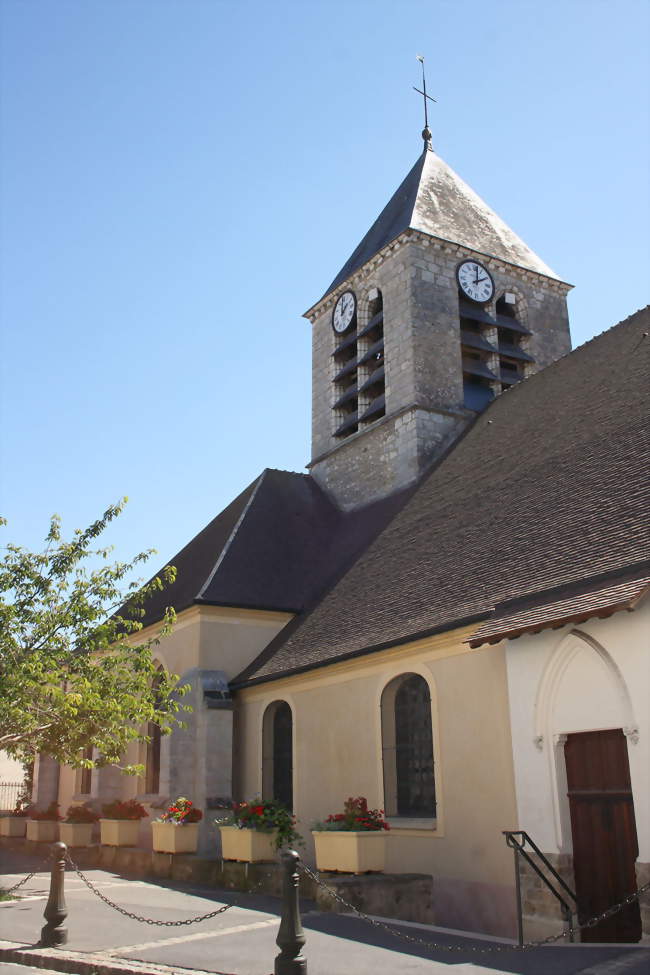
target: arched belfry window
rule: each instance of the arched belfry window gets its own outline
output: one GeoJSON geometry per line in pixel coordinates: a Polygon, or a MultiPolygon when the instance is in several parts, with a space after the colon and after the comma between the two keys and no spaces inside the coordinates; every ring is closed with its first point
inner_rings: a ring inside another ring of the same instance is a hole
{"type": "Polygon", "coordinates": [[[289,809],[293,809],[293,721],[291,709],[286,701],[277,701],[267,707],[263,721],[263,797],[276,799],[289,809]]]}
{"type": "Polygon", "coordinates": [[[386,815],[414,818],[436,818],[433,740],[430,691],[426,680],[418,674],[407,673],[392,680],[384,690],[381,701],[382,723],[382,744],[386,815]]]}
{"type": "Polygon", "coordinates": [[[355,301],[353,317],[345,330],[336,336],[333,358],[334,362],[333,392],[334,434],[335,438],[344,438],[356,432],[385,415],[384,330],[383,296],[378,288],[374,287],[361,299],[359,319],[357,315],[356,297],[353,292],[347,292],[355,301]]]}
{"type": "Polygon", "coordinates": [[[385,415],[385,370],[384,347],[384,313],[382,292],[377,288],[372,288],[368,294],[368,321],[358,334],[358,368],[359,422],[362,425],[370,423],[385,415]]]}
{"type": "MultiPolygon", "coordinates": [[[[154,795],[158,794],[160,790],[161,746],[162,735],[159,725],[153,722],[149,722],[147,728],[147,735],[149,739],[146,747],[145,770],[145,793],[154,795]]],[[[157,674],[153,677],[152,688],[158,700],[159,698],[158,691],[162,678],[163,667],[159,665],[157,674]]]]}
{"type": "Polygon", "coordinates": [[[521,320],[522,316],[521,302],[517,300],[517,296],[513,293],[504,292],[496,302],[496,311],[498,338],[499,366],[499,377],[504,391],[526,376],[527,365],[535,360],[523,349],[526,338],[530,333],[521,320]]]}
{"type": "Polygon", "coordinates": [[[505,291],[500,295],[493,306],[472,302],[464,297],[459,286],[460,335],[463,376],[464,404],[467,409],[479,412],[485,408],[493,398],[509,388],[527,375],[534,360],[525,350],[524,344],[530,333],[523,320],[524,312],[522,300],[513,293],[505,291]]]}

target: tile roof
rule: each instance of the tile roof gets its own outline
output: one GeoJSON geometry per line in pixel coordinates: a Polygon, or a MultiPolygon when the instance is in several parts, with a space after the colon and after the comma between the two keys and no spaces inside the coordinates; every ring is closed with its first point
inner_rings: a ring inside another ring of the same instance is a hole
{"type": "Polygon", "coordinates": [[[645,578],[650,547],[650,523],[648,519],[648,376],[650,372],[650,310],[646,308],[498,397],[476,420],[445,458],[431,470],[383,530],[318,602],[291,622],[233,683],[238,686],[316,667],[491,616],[498,604],[555,589],[554,599],[561,602],[563,588],[603,575],[613,587],[617,577],[638,566],[637,578],[645,578]]]}
{"type": "Polygon", "coordinates": [[[586,591],[566,598],[553,601],[547,597],[541,602],[536,599],[536,604],[516,611],[503,609],[484,623],[464,641],[475,648],[487,643],[495,643],[506,638],[515,638],[525,633],[536,633],[550,627],[557,628],[571,622],[583,622],[595,616],[606,617],[618,611],[633,609],[639,600],[650,591],[650,574],[614,585],[603,585],[603,581],[596,583],[591,582],[586,591]]]}
{"type": "Polygon", "coordinates": [[[378,532],[402,501],[404,494],[371,505],[354,517],[344,514],[333,504],[310,476],[286,471],[267,469],[178,553],[168,562],[177,568],[176,582],[151,598],[146,605],[145,626],[159,621],[168,605],[173,605],[177,613],[195,604],[227,606],[297,613],[310,604],[350,563],[378,532]]]}
{"type": "Polygon", "coordinates": [[[497,257],[511,264],[532,270],[554,279],[558,277],[454,171],[433,150],[425,149],[381,213],[327,289],[323,297],[335,289],[385,246],[407,229],[415,229],[434,237],[460,244],[480,253],[497,257]]]}

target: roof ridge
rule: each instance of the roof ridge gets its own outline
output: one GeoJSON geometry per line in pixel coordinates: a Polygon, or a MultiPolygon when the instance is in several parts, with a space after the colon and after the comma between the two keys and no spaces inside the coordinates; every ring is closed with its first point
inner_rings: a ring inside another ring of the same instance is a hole
{"type": "Polygon", "coordinates": [[[255,499],[268,470],[266,467],[259,476],[250,497],[246,503],[226,542],[222,548],[214,565],[201,588],[195,597],[195,601],[201,600],[204,593],[212,582],[225,557],[234,541],[238,531],[245,519],[255,499]]]}
{"type": "Polygon", "coordinates": [[[271,467],[265,467],[263,473],[275,473],[288,474],[293,476],[302,477],[309,477],[310,475],[304,472],[300,471],[294,471],[286,469],[271,467]]]}
{"type": "Polygon", "coordinates": [[[570,351],[560,358],[564,358],[586,347],[607,334],[624,325],[642,313],[650,310],[650,303],[639,308],[626,317],[586,340],[580,345],[570,351]]]}

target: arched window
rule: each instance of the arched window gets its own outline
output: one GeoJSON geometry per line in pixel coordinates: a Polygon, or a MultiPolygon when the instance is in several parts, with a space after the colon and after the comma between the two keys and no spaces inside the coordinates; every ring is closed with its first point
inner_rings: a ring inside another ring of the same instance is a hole
{"type": "Polygon", "coordinates": [[[263,797],[276,799],[292,811],[293,805],[293,722],[291,708],[286,701],[276,701],[267,707],[263,721],[263,797]]]}
{"type": "MultiPolygon", "coordinates": [[[[76,793],[80,795],[89,796],[92,791],[92,778],[93,768],[82,768],[77,770],[76,781],[76,793]]],[[[92,760],[94,750],[92,744],[83,749],[82,758],[92,760]]]]}
{"type": "MultiPolygon", "coordinates": [[[[161,731],[159,725],[153,722],[149,722],[147,728],[148,740],[146,749],[145,768],[145,794],[158,794],[160,790],[161,744],[161,731]]],[[[156,693],[161,682],[162,666],[158,666],[158,674],[153,679],[152,688],[156,693]]]]}
{"type": "Polygon", "coordinates": [[[433,742],[430,693],[427,682],[418,674],[410,673],[401,675],[390,682],[384,690],[381,701],[382,721],[382,743],[386,815],[416,818],[435,818],[436,812],[433,742]]]}

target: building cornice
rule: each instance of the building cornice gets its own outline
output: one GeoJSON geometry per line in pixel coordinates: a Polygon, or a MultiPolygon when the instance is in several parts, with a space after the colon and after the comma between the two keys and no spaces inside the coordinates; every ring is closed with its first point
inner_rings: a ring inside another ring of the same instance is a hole
{"type": "Polygon", "coordinates": [[[305,312],[302,316],[312,323],[334,305],[337,299],[344,291],[361,287],[366,277],[374,272],[379,265],[390,255],[396,252],[406,244],[413,241],[432,242],[434,250],[484,261],[491,270],[513,274],[525,282],[543,281],[546,288],[559,294],[565,296],[574,286],[557,278],[508,262],[503,259],[421,231],[411,228],[404,231],[382,248],[369,260],[344,281],[305,312]]]}

